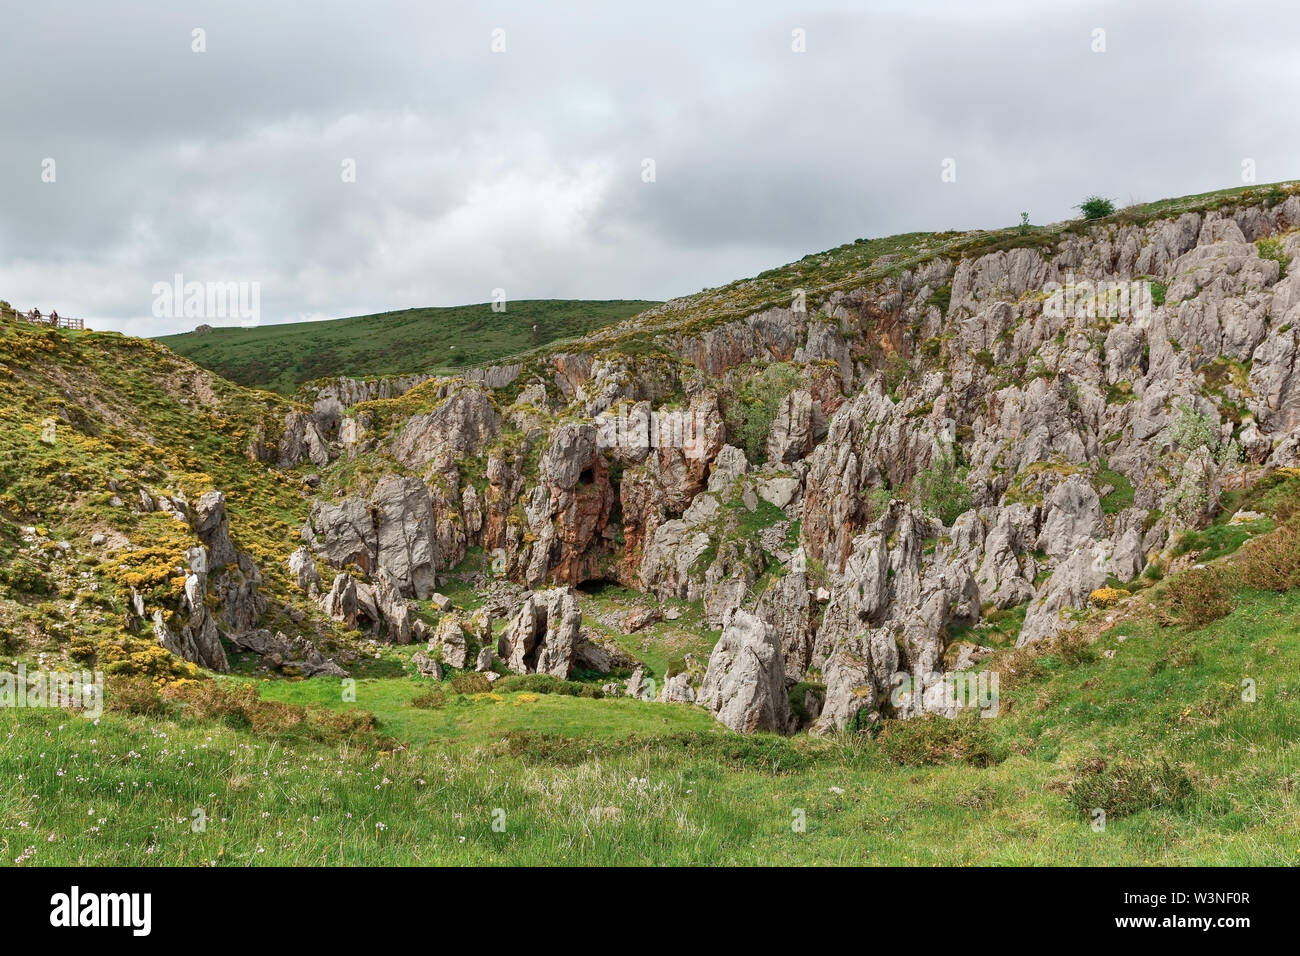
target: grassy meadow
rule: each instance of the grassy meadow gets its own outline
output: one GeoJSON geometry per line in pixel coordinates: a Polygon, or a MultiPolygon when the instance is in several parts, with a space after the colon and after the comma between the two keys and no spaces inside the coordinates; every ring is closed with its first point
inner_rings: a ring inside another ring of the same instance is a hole
{"type": "MultiPolygon", "coordinates": [[[[1197,631],[1160,625],[1147,613],[1119,620],[1093,643],[1066,640],[1040,654],[1003,658],[1004,685],[998,718],[906,721],[879,735],[826,740],[732,735],[696,707],[525,692],[459,694],[444,683],[445,699],[433,708],[411,705],[436,685],[409,677],[361,679],[347,704],[338,680],[256,682],[262,698],[336,715],[354,711],[376,715],[373,731],[348,722],[339,736],[295,734],[290,716],[265,725],[237,709],[203,716],[106,714],[96,723],[62,711],[0,711],[0,772],[13,784],[0,793],[0,858],[7,864],[820,864],[1294,864],[1300,861],[1295,785],[1300,768],[1300,594],[1243,590],[1231,614],[1197,631]],[[1105,829],[1093,829],[1095,804],[1108,808],[1105,829]],[[1255,700],[1242,699],[1245,679],[1254,681],[1255,700]]],[[[218,686],[249,684],[247,678],[225,678],[218,686]]]]}

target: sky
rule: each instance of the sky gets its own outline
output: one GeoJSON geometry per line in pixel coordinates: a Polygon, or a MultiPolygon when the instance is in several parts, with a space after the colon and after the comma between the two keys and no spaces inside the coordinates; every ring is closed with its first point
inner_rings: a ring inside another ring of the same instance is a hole
{"type": "Polygon", "coordinates": [[[1087,194],[1124,203],[1300,177],[1300,129],[1290,108],[1300,100],[1300,5],[1293,0],[1097,2],[1066,0],[894,0],[691,2],[295,0],[68,0],[59,3],[0,0],[0,300],[89,319],[91,327],[151,336],[209,325],[276,323],[418,307],[530,298],[668,298],[715,286],[860,238],[923,230],[989,228],[1064,220],[1087,194]],[[191,290],[242,284],[244,314],[213,315],[217,303],[165,295],[178,279],[191,290]]]}

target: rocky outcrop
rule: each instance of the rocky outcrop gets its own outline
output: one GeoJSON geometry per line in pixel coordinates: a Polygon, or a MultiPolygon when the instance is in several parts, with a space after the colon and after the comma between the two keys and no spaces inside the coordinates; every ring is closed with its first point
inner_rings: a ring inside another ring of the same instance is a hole
{"type": "Polygon", "coordinates": [[[378,482],[367,502],[355,497],[344,499],[336,504],[317,502],[302,533],[303,538],[315,552],[337,569],[354,565],[367,574],[383,569],[390,573],[402,596],[425,600],[436,588],[437,557],[432,503],[427,486],[417,478],[388,476],[378,482]]]}
{"type": "Polygon", "coordinates": [[[413,416],[396,436],[392,449],[393,458],[408,468],[428,468],[432,471],[443,472],[454,469],[458,461],[477,455],[500,433],[500,418],[488,395],[480,388],[468,386],[454,389],[434,410],[426,414],[413,416]]]}
{"type": "MultiPolygon", "coordinates": [[[[201,545],[187,552],[188,570],[179,607],[170,613],[157,608],[153,615],[156,637],[163,646],[184,659],[219,672],[229,671],[229,664],[221,640],[222,633],[234,640],[255,629],[266,609],[266,600],[261,592],[262,576],[255,563],[236,548],[231,539],[224,495],[218,491],[208,491],[191,507],[181,498],[164,498],[178,520],[187,521],[201,545]],[[209,610],[209,593],[215,598],[209,610]]],[[[143,617],[142,601],[136,611],[143,617]]]]}
{"type": "Polygon", "coordinates": [[[413,627],[414,621],[410,606],[403,597],[397,581],[388,569],[381,567],[373,574],[371,590],[374,605],[379,614],[375,624],[381,625],[384,636],[389,642],[404,645],[412,642],[414,633],[413,627]]]}
{"type": "Polygon", "coordinates": [[[439,622],[433,638],[428,644],[428,651],[431,653],[440,648],[441,660],[452,668],[462,669],[466,667],[469,653],[469,647],[465,631],[457,617],[453,615],[446,615],[439,622]]]}
{"type": "Polygon", "coordinates": [[[760,619],[741,609],[733,608],[726,616],[721,637],[710,657],[706,673],[696,699],[729,729],[746,734],[761,730],[786,733],[789,722],[789,705],[779,639],[774,631],[760,619]]]}
{"type": "Polygon", "coordinates": [[[532,588],[548,580],[574,585],[597,574],[599,563],[612,548],[612,531],[609,524],[615,497],[606,460],[598,447],[596,426],[590,424],[568,423],[556,427],[542,455],[539,468],[539,482],[523,499],[528,533],[534,540],[522,546],[517,560],[525,583],[532,588]]]}
{"type": "Polygon", "coordinates": [[[689,682],[689,675],[683,672],[673,675],[665,680],[659,696],[660,701],[666,703],[694,703],[696,698],[695,693],[689,682]]]}
{"type": "Polygon", "coordinates": [[[771,462],[788,463],[807,457],[821,440],[826,436],[828,425],[819,403],[814,400],[811,392],[805,389],[794,389],[782,402],[773,420],[766,444],[767,460],[771,462]]]}
{"type": "Polygon", "coordinates": [[[427,652],[417,651],[412,658],[412,662],[416,666],[417,672],[420,676],[432,678],[434,680],[441,681],[443,676],[442,667],[438,660],[427,652]]]}
{"type": "Polygon", "coordinates": [[[311,461],[315,466],[323,468],[330,463],[330,455],[328,443],[317,422],[309,413],[297,411],[287,413],[283,435],[276,450],[277,464],[283,468],[293,467],[305,461],[311,461]]]}
{"type": "Polygon", "coordinates": [[[321,579],[314,559],[310,550],[307,546],[301,546],[290,555],[288,562],[289,571],[293,578],[297,587],[312,598],[318,597],[321,585],[321,579]]]}
{"type": "Polygon", "coordinates": [[[186,576],[180,610],[169,621],[162,610],[155,610],[153,616],[156,638],[162,646],[180,658],[221,673],[229,672],[229,663],[222,645],[214,617],[209,611],[205,602],[207,576],[205,572],[199,571],[186,576]]]}
{"type": "MultiPolygon", "coordinates": [[[[1223,209],[1139,225],[1110,221],[1063,232],[1049,244],[893,266],[857,287],[809,293],[808,310],[776,308],[711,323],[707,313],[732,293],[705,293],[701,316],[670,302],[650,317],[679,313],[681,321],[657,327],[629,322],[619,334],[648,331],[649,349],[624,352],[597,333],[578,350],[427,383],[392,422],[378,409],[348,410],[363,394],[349,386],[319,390],[285,437],[296,460],[363,446],[417,473],[314,506],[304,537],[317,557],[370,579],[338,582],[324,602],[335,616],[377,633],[403,633],[389,589],[404,599],[428,597],[435,574],[483,547],[486,581],[536,587],[612,578],[657,597],[699,602],[709,623],[735,626],[743,610],[775,644],[785,684],[819,677],[827,692],[799,718],[825,733],[927,709],[923,699],[889,700],[895,674],[942,672],[951,625],[977,622],[985,609],[1027,606],[1022,642],[1057,634],[1108,575],[1130,581],[1184,530],[1210,520],[1226,483],[1241,477],[1235,449],[1250,466],[1300,464],[1300,274],[1284,277],[1278,261],[1300,252],[1300,196],[1274,205],[1223,209]],[[737,396],[772,362],[791,363],[795,387],[764,408],[766,434],[750,462],[726,422],[755,423],[737,396]],[[1124,298],[1112,301],[1107,284],[1125,283],[1124,298]]],[[[549,601],[537,594],[517,606],[500,650],[512,669],[609,669],[627,667],[592,640],[551,638],[549,601]]],[[[299,552],[289,569],[300,589],[311,591],[310,553],[299,552]]],[[[714,704],[728,668],[720,666],[699,696],[714,704]]],[[[482,641],[466,631],[464,664],[482,641]]]]}
{"type": "Polygon", "coordinates": [[[327,657],[313,644],[302,636],[288,637],[281,631],[271,632],[265,629],[256,629],[232,636],[232,641],[240,648],[261,655],[266,665],[297,676],[312,677],[321,675],[342,677],[348,673],[332,659],[327,657]]]}
{"type": "Polygon", "coordinates": [[[578,644],[582,618],[576,597],[568,586],[530,594],[513,618],[507,623],[499,638],[498,653],[514,673],[547,673],[560,678],[568,678],[573,666],[575,651],[578,644]]]}
{"type": "Polygon", "coordinates": [[[820,715],[813,726],[813,733],[825,734],[859,728],[888,701],[893,677],[899,670],[899,657],[895,640],[896,628],[884,627],[863,636],[845,640],[834,647],[823,671],[826,690],[820,715]]]}
{"type": "Polygon", "coordinates": [[[636,661],[611,640],[583,626],[580,631],[578,644],[575,651],[574,660],[575,665],[585,670],[606,674],[619,670],[629,670],[638,666],[636,661]]]}
{"type": "Polygon", "coordinates": [[[1017,644],[1023,646],[1053,635],[1063,628],[1061,613],[1070,608],[1082,608],[1093,591],[1105,585],[1107,579],[1108,557],[1107,550],[1099,543],[1080,548],[1057,566],[1037,597],[1030,602],[1017,644]]]}

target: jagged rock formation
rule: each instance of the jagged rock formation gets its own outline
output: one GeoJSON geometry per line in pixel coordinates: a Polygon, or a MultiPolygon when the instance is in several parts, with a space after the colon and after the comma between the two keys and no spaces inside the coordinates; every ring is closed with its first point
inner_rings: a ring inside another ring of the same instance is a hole
{"type": "MultiPolygon", "coordinates": [[[[1282,268],[1300,249],[1300,195],[1283,201],[1184,213],[1143,223],[1117,220],[1082,226],[1016,247],[948,256],[940,250],[830,292],[808,291],[808,311],[764,307],[747,316],[695,322],[689,299],[667,304],[644,320],[592,335],[581,347],[458,378],[402,384],[403,410],[388,421],[379,408],[353,409],[398,387],[335,383],[318,391],[279,444],[280,460],[366,454],[385,478],[316,504],[303,536],[314,552],[337,569],[352,566],[371,581],[339,582],[324,602],[339,619],[364,618],[365,592],[383,568],[405,599],[426,599],[441,573],[481,546],[498,574],[529,589],[611,578],[656,596],[699,602],[710,624],[735,626],[737,608],[752,616],[777,649],[784,681],[825,684],[817,730],[859,726],[864,716],[918,713],[924,700],[889,701],[894,674],[941,672],[951,624],[978,622],[988,608],[1026,607],[1021,644],[1057,634],[1099,585],[1134,578],[1182,533],[1214,515],[1222,487],[1254,468],[1300,464],[1300,278],[1282,268]],[[787,370],[771,400],[751,388],[775,362],[787,370]]],[[[511,623],[501,654],[516,669],[534,670],[539,646],[553,669],[566,672],[584,644],[576,635],[553,653],[538,636],[539,597],[533,595],[511,623]]],[[[312,588],[310,571],[299,555],[292,569],[300,588],[312,588]]]]}
{"type": "Polygon", "coordinates": [[[575,597],[568,587],[530,594],[499,636],[498,653],[514,673],[545,673],[562,678],[568,678],[572,669],[581,626],[581,612],[575,597]]]}
{"type": "MultiPolygon", "coordinates": [[[[141,500],[158,507],[157,502],[166,502],[165,510],[189,525],[200,545],[187,551],[188,567],[179,609],[154,608],[152,615],[157,641],[181,658],[219,672],[229,672],[229,663],[220,639],[223,633],[236,643],[256,627],[266,609],[266,598],[261,594],[262,576],[253,560],[235,548],[231,539],[224,495],[218,491],[205,492],[192,507],[180,496],[154,498],[142,488],[141,500]],[[214,592],[216,613],[209,609],[207,597],[214,592]]],[[[137,595],[135,611],[143,617],[147,610],[137,595]]]]}
{"type": "Polygon", "coordinates": [[[743,733],[765,730],[786,733],[789,722],[789,709],[779,637],[762,621],[740,608],[733,608],[726,616],[721,637],[712,654],[697,700],[730,729],[743,733]]]}
{"type": "Polygon", "coordinates": [[[367,501],[356,497],[347,498],[337,504],[317,503],[303,532],[303,539],[331,565],[340,569],[352,563],[367,574],[382,569],[392,574],[395,585],[403,596],[425,599],[436,587],[436,544],[432,503],[428,488],[417,478],[389,476],[379,480],[367,501]]]}

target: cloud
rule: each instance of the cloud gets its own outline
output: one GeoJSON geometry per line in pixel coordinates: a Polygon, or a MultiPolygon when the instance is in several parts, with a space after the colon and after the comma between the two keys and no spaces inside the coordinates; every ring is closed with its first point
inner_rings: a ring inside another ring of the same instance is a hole
{"type": "Polygon", "coordinates": [[[1300,72],[1288,47],[1300,10],[1284,0],[1257,3],[1249,15],[1210,2],[1094,3],[795,2],[614,4],[600,2],[435,4],[415,2],[268,4],[244,0],[179,4],[87,4],[74,27],[52,4],[26,4],[7,11],[0,55],[11,65],[0,101],[0,297],[143,335],[189,329],[195,320],[153,318],[151,288],[178,273],[197,282],[258,282],[264,323],[485,300],[499,287],[511,297],[666,298],[721,284],[860,237],[915,230],[1007,226],[1028,210],[1036,223],[1064,218],[1088,192],[1147,200],[1238,184],[1243,158],[1255,159],[1261,181],[1295,177],[1300,134],[1272,105],[1295,99],[1300,72]],[[956,160],[957,183],[941,182],[940,163],[956,160]],[[790,48],[795,28],[806,31],[807,53],[790,48]],[[46,158],[56,160],[56,182],[40,180],[46,158]],[[491,52],[494,29],[505,30],[505,53],[491,52]],[[1105,29],[1106,53],[1091,50],[1097,28],[1105,29]],[[206,53],[191,50],[197,28],[205,30],[206,53]],[[646,158],[655,160],[655,182],[641,181],[646,158]],[[356,182],[343,182],[344,161],[355,162],[356,182]]]}

